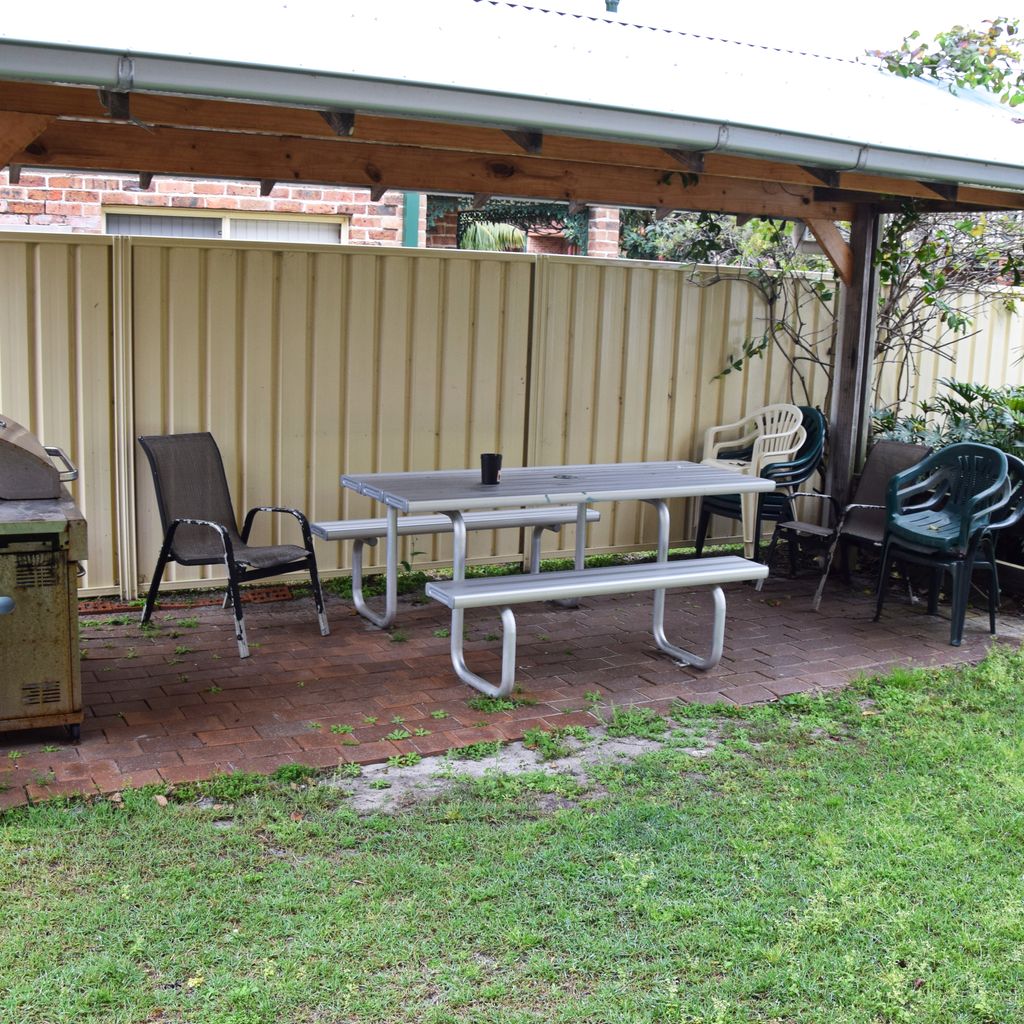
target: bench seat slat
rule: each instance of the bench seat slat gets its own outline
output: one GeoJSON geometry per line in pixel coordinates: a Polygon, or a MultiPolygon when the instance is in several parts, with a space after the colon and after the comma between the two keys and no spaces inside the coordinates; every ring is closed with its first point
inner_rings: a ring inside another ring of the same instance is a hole
{"type": "MultiPolygon", "coordinates": [[[[570,524],[576,522],[577,506],[562,506],[468,512],[463,515],[467,529],[473,530],[538,527],[570,524]]],[[[336,541],[386,537],[387,531],[387,519],[370,519],[310,522],[310,528],[313,535],[323,540],[336,541]]],[[[446,533],[452,530],[451,518],[443,514],[399,516],[398,530],[399,536],[446,533]]],[[[587,508],[587,522],[600,521],[599,510],[587,508]]]]}
{"type": "Polygon", "coordinates": [[[660,563],[646,563],[523,575],[473,578],[457,581],[443,581],[427,583],[426,594],[453,609],[496,606],[690,586],[713,586],[762,578],[768,575],[768,567],[737,556],[721,556],[660,563]]]}

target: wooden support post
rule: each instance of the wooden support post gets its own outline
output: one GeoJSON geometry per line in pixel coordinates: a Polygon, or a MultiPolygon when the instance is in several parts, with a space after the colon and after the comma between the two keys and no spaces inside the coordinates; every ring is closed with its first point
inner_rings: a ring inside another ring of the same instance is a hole
{"type": "Polygon", "coordinates": [[[851,478],[862,457],[868,434],[876,317],[875,303],[877,280],[873,259],[878,240],[878,213],[872,205],[857,206],[851,229],[852,268],[851,283],[842,290],[839,329],[832,390],[831,435],[827,489],[842,505],[848,501],[851,478]]]}

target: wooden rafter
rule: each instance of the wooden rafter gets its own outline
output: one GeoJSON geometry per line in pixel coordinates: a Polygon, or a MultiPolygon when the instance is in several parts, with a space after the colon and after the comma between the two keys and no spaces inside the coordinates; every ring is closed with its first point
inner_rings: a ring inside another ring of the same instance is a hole
{"type": "Polygon", "coordinates": [[[505,134],[521,149],[525,152],[531,154],[538,154],[542,152],[543,146],[543,133],[535,131],[506,129],[505,134]]]}
{"type": "Polygon", "coordinates": [[[784,189],[772,182],[739,180],[703,175],[697,184],[688,183],[679,172],[670,175],[648,168],[550,160],[539,156],[433,150],[428,155],[422,148],[337,139],[282,138],[263,135],[164,128],[146,129],[130,124],[57,120],[25,150],[10,157],[15,162],[30,166],[133,172],[141,164],[168,173],[210,177],[271,179],[281,182],[317,182],[369,187],[387,183],[388,188],[557,199],[596,205],[658,207],[796,218],[850,219],[854,209],[852,203],[815,203],[811,187],[790,186],[784,189]]]}
{"type": "MultiPolygon", "coordinates": [[[[304,108],[132,93],[132,117],[146,125],[214,130],[338,141],[337,127],[352,128],[352,138],[361,142],[414,147],[430,151],[449,151],[519,158],[523,152],[521,145],[501,129],[362,114],[342,125],[329,122],[322,111],[304,108]]],[[[548,134],[543,137],[543,151],[528,155],[555,163],[568,162],[679,171],[681,150],[548,134]]],[[[33,83],[0,81],[0,110],[72,119],[110,120],[95,90],[33,83]]],[[[701,154],[704,173],[720,178],[731,178],[790,186],[821,186],[821,171],[781,161],[709,152],[701,154]]],[[[907,198],[935,201],[938,194],[928,183],[851,171],[827,172],[844,192],[842,203],[907,198]]],[[[957,203],[992,208],[1018,209],[1024,206],[1024,195],[1009,191],[961,186],[958,191],[957,203]]]]}

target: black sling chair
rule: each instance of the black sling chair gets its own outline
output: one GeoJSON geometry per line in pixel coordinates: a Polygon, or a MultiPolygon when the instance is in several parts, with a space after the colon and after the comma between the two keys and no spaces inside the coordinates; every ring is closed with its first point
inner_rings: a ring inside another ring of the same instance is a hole
{"type": "Polygon", "coordinates": [[[208,432],[138,437],[138,441],[150,462],[161,521],[165,535],[141,618],[143,624],[150,619],[167,561],[188,565],[224,564],[228,574],[228,591],[224,605],[230,600],[234,611],[236,638],[241,659],[249,655],[239,584],[304,569],[309,572],[322,636],[329,632],[309,526],[306,517],[296,509],[260,506],[248,510],[240,535],[219,449],[212,435],[208,432]],[[293,545],[249,546],[248,540],[255,516],[261,512],[286,513],[296,518],[301,529],[304,546],[293,545]]]}

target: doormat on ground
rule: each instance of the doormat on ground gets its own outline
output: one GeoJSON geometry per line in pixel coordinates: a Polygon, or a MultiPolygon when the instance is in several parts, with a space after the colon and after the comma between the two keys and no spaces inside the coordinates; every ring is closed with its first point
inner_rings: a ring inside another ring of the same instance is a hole
{"type": "MultiPolygon", "coordinates": [[[[223,601],[223,591],[217,592],[212,591],[200,594],[168,594],[160,596],[157,606],[159,610],[182,609],[213,605],[221,605],[223,601]]],[[[138,611],[140,605],[121,601],[116,598],[99,597],[80,599],[78,603],[79,614],[91,614],[138,611]]],[[[243,603],[265,603],[291,600],[294,596],[290,586],[284,585],[244,588],[241,593],[243,603]]]]}

